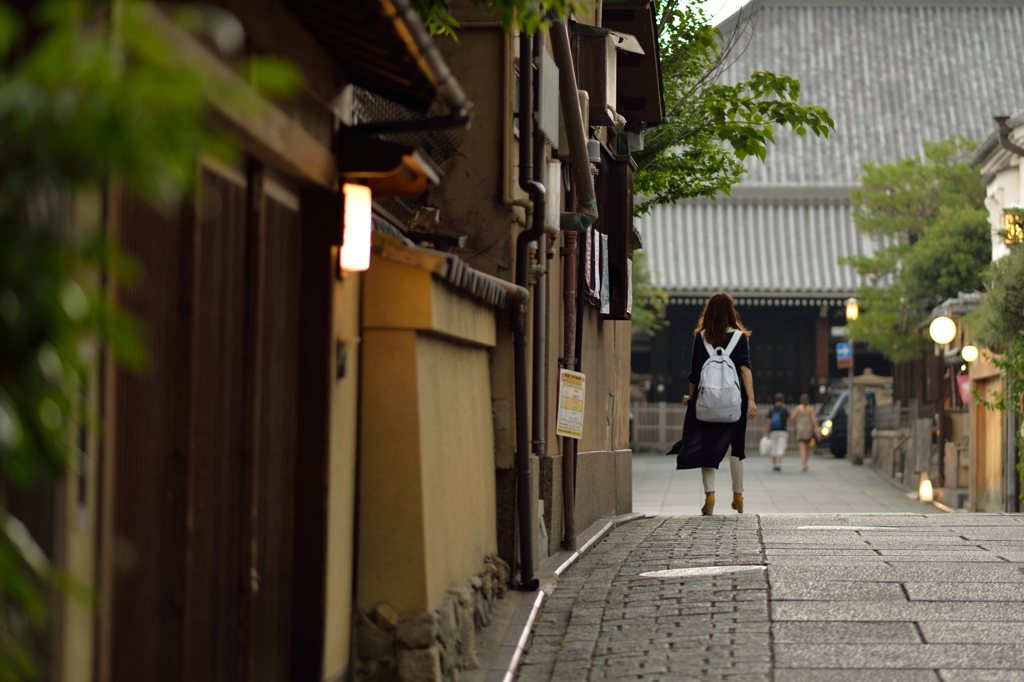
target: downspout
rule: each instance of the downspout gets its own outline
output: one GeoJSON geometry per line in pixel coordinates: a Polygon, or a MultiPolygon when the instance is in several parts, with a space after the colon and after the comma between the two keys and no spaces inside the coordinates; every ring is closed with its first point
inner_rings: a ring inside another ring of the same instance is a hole
{"type": "Polygon", "coordinates": [[[559,87],[560,101],[566,126],[578,206],[578,213],[563,213],[561,221],[563,230],[584,231],[598,219],[598,211],[587,146],[587,135],[584,129],[579,102],[578,90],[570,47],[567,27],[564,21],[559,21],[552,24],[550,31],[555,61],[559,69],[559,87]]]}
{"type": "MultiPolygon", "coordinates": [[[[528,406],[528,373],[526,321],[527,306],[525,301],[513,314],[516,453],[518,522],[519,526],[521,585],[523,590],[536,590],[539,584],[533,573],[534,552],[533,541],[536,530],[532,524],[531,513],[533,504],[530,453],[530,428],[528,406]]],[[[530,194],[533,203],[532,226],[519,234],[516,244],[515,267],[515,284],[525,289],[528,285],[528,244],[543,234],[545,187],[532,179],[533,99],[532,36],[520,33],[519,126],[519,183],[521,188],[530,194]]]]}
{"type": "MultiPolygon", "coordinates": [[[[576,370],[575,351],[576,325],[576,299],[578,260],[578,232],[566,230],[563,234],[564,243],[563,252],[565,260],[563,266],[563,305],[564,309],[563,330],[563,356],[560,362],[565,369],[576,370]]],[[[574,447],[575,439],[563,436],[562,459],[563,529],[563,546],[570,550],[576,550],[575,509],[575,476],[574,447]]]]}
{"type": "MultiPolygon", "coordinates": [[[[578,90],[566,23],[560,21],[553,24],[550,31],[554,56],[559,70],[559,85],[560,101],[567,129],[577,211],[561,213],[561,227],[564,233],[564,271],[563,290],[564,312],[563,335],[563,367],[579,371],[577,332],[578,324],[579,232],[583,232],[598,219],[598,211],[587,145],[587,134],[584,128],[579,103],[578,90]]],[[[576,459],[578,443],[575,439],[564,438],[562,453],[563,522],[564,530],[563,545],[568,549],[576,549],[575,504],[576,459]]]]}
{"type": "MultiPolygon", "coordinates": [[[[543,228],[537,238],[537,257],[536,282],[534,287],[533,348],[533,415],[532,419],[534,451],[538,458],[546,457],[546,358],[547,278],[547,231],[543,228]]],[[[548,187],[546,145],[545,140],[539,130],[534,130],[533,151],[534,181],[540,184],[544,187],[548,187]]],[[[543,33],[538,32],[534,38],[533,55],[535,61],[539,61],[544,47],[543,33]]],[[[541,221],[542,228],[547,200],[545,196],[542,200],[541,221]]],[[[535,216],[538,211],[536,205],[534,210],[535,216]]]]}
{"type": "Polygon", "coordinates": [[[1005,116],[998,116],[993,118],[997,124],[999,142],[1001,147],[1006,150],[1017,156],[1024,157],[1024,149],[1013,142],[1010,137],[1011,130],[1007,122],[1009,117],[1005,116]]]}

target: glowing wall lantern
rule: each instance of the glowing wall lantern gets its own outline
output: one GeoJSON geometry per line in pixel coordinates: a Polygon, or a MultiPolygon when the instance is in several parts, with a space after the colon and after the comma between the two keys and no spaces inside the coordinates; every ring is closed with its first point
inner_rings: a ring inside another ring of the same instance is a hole
{"type": "Polygon", "coordinates": [[[846,317],[847,321],[856,321],[859,317],[859,301],[855,298],[849,298],[846,302],[846,317]]]}
{"type": "Polygon", "coordinates": [[[979,356],[979,351],[977,347],[973,345],[965,345],[961,351],[961,355],[964,361],[970,363],[976,361],[979,356]]]}
{"type": "Polygon", "coordinates": [[[956,336],[957,330],[956,323],[950,318],[945,316],[941,316],[934,319],[929,326],[929,333],[932,340],[937,344],[943,345],[951,342],[956,336]]]}
{"type": "Polygon", "coordinates": [[[343,241],[339,254],[339,264],[342,271],[364,271],[369,268],[372,235],[372,193],[369,187],[345,183],[342,188],[344,197],[344,212],[343,241]]]}

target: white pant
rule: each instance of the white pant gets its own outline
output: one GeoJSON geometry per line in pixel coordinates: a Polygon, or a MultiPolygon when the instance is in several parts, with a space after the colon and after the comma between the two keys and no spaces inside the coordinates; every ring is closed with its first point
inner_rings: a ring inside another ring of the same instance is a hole
{"type": "Polygon", "coordinates": [[[771,450],[771,455],[777,457],[784,456],[788,443],[788,432],[783,430],[775,430],[770,432],[771,450]]]}
{"type": "MultiPolygon", "coordinates": [[[[730,455],[729,458],[730,470],[732,481],[732,486],[734,494],[742,494],[743,490],[743,460],[737,458],[730,455]]],[[[706,495],[715,492],[715,476],[717,469],[706,467],[701,469],[704,489],[706,495]]]]}

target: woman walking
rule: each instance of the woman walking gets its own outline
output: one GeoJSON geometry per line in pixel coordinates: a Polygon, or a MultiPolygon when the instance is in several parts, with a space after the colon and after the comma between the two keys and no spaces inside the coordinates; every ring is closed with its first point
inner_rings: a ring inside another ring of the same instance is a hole
{"type": "Polygon", "coordinates": [[[698,405],[693,405],[686,411],[682,439],[673,446],[669,453],[677,455],[677,470],[701,468],[705,497],[702,514],[711,516],[715,502],[715,473],[728,452],[733,490],[732,508],[743,513],[743,467],[746,421],[756,417],[748,338],[750,332],[742,324],[735,310],[733,298],[725,292],[718,292],[708,299],[694,333],[695,337],[692,352],[688,395],[683,398],[683,405],[697,403],[696,397],[700,394],[702,372],[711,355],[709,348],[719,357],[728,355],[742,384],[740,389],[741,401],[735,422],[703,421],[697,418],[698,405]]]}
{"type": "Polygon", "coordinates": [[[818,422],[814,408],[810,403],[809,395],[805,393],[800,396],[799,405],[790,416],[790,420],[796,420],[796,432],[802,464],[802,472],[807,472],[810,442],[818,428],[818,422]]]}

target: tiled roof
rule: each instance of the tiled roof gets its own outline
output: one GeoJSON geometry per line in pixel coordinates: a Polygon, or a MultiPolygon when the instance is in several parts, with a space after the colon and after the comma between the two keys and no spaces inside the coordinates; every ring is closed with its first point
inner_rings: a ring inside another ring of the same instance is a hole
{"type": "Polygon", "coordinates": [[[837,265],[838,257],[872,253],[876,247],[872,240],[855,229],[852,218],[852,206],[848,200],[823,198],[807,200],[768,199],[743,199],[697,200],[656,207],[651,214],[636,221],[644,241],[653,282],[672,293],[701,295],[721,289],[737,294],[780,296],[793,295],[850,295],[862,281],[851,267],[837,265]]]}
{"type": "MultiPolygon", "coordinates": [[[[1024,109],[1024,1],[963,0],[959,2],[818,0],[812,3],[780,0],[755,0],[754,27],[750,42],[723,76],[723,82],[735,82],[762,68],[788,74],[801,80],[801,102],[824,105],[836,122],[836,132],[827,140],[778,131],[765,163],[752,159],[744,183],[816,183],[855,182],[863,161],[888,162],[920,154],[922,141],[944,139],[960,134],[980,142],[994,129],[992,115],[1010,115],[1024,109]]],[[[723,31],[728,32],[731,20],[725,21],[723,31]]]]}
{"type": "MultiPolygon", "coordinates": [[[[762,68],[791,75],[802,82],[801,102],[825,105],[836,122],[836,131],[826,140],[777,131],[764,164],[754,158],[742,183],[719,201],[691,200],[657,208],[636,223],[649,253],[653,281],[673,292],[702,294],[722,288],[739,293],[811,297],[852,293],[861,282],[852,268],[836,265],[837,257],[874,252],[875,244],[855,229],[847,190],[856,186],[862,162],[890,162],[921,153],[921,142],[962,135],[981,141],[994,129],[993,115],[1018,113],[1024,106],[1024,0],[753,0],[754,30],[748,46],[741,44],[722,82],[735,82],[762,68]]],[[[734,18],[721,24],[727,34],[734,18]]]]}

